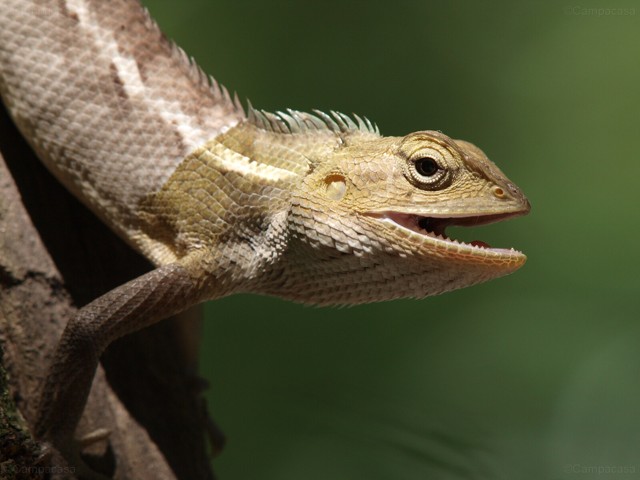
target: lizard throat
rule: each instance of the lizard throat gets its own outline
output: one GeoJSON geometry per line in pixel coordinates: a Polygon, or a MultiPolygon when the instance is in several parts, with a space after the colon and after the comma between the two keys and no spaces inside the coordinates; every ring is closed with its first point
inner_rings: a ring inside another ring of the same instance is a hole
{"type": "Polygon", "coordinates": [[[446,232],[447,227],[452,226],[464,226],[466,227],[484,225],[504,220],[511,217],[519,215],[519,213],[508,213],[463,217],[430,217],[413,214],[393,212],[386,212],[374,215],[384,221],[390,221],[406,229],[410,230],[423,236],[430,237],[438,241],[455,244],[460,246],[481,249],[491,250],[497,252],[518,252],[512,248],[508,250],[500,248],[493,248],[486,242],[479,240],[468,242],[450,238],[446,232]]]}

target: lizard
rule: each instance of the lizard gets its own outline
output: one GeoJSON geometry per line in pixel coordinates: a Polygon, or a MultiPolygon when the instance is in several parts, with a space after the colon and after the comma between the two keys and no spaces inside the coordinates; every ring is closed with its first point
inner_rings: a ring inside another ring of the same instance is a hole
{"type": "Polygon", "coordinates": [[[4,0],[0,26],[0,95],[17,126],[47,168],[72,193],[132,247],[153,262],[154,269],[83,306],[65,328],[43,386],[34,429],[36,436],[67,452],[72,450],[74,430],[81,416],[101,353],[115,339],[150,325],[198,303],[237,293],[263,294],[314,305],[352,305],[403,298],[422,298],[487,281],[514,272],[527,261],[519,250],[491,247],[482,241],[464,242],[447,236],[447,227],[484,225],[529,213],[530,205],[526,197],[477,146],[433,130],[421,130],[402,136],[383,136],[375,124],[363,117],[335,112],[285,110],[273,113],[242,105],[161,32],[146,10],[135,0],[4,0]]]}

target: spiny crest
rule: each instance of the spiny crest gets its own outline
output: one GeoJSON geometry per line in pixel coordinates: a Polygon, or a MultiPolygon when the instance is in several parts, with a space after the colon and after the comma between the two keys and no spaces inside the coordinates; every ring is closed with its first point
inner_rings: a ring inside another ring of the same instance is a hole
{"type": "Polygon", "coordinates": [[[184,66],[192,81],[206,90],[213,95],[216,100],[221,102],[232,111],[245,115],[244,109],[236,93],[231,97],[226,87],[216,81],[214,77],[205,73],[202,69],[196,62],[194,58],[189,56],[186,52],[173,41],[166,39],[159,26],[151,16],[147,8],[144,8],[144,21],[147,28],[156,32],[156,34],[167,41],[171,50],[171,53],[178,62],[184,66]]]}
{"type": "Polygon", "coordinates": [[[244,109],[236,93],[234,95],[232,99],[226,87],[218,82],[213,76],[206,74],[196,62],[194,58],[187,55],[185,51],[179,46],[172,42],[172,48],[173,52],[187,68],[189,74],[193,80],[211,93],[217,101],[221,101],[229,108],[234,111],[244,114],[244,109]]]}
{"type": "Polygon", "coordinates": [[[144,19],[146,27],[156,32],[159,36],[167,41],[172,54],[176,60],[185,67],[186,71],[193,81],[214,96],[214,98],[230,110],[248,118],[251,123],[264,130],[279,133],[287,134],[302,133],[314,131],[328,131],[336,133],[361,132],[380,135],[379,128],[367,118],[352,114],[353,118],[341,112],[331,111],[330,114],[317,110],[310,113],[287,109],[287,113],[280,111],[273,113],[256,109],[249,102],[246,114],[236,92],[232,98],[226,87],[218,82],[213,76],[206,74],[196,62],[194,58],[189,56],[184,50],[172,41],[166,39],[146,8],[144,8],[144,19]]]}
{"type": "Polygon", "coordinates": [[[287,109],[287,113],[280,111],[274,113],[256,109],[248,102],[247,116],[249,121],[260,129],[277,133],[292,134],[319,131],[328,131],[336,133],[357,132],[371,133],[380,136],[379,128],[365,117],[353,114],[353,119],[344,113],[333,111],[329,114],[315,109],[310,113],[287,109]]]}

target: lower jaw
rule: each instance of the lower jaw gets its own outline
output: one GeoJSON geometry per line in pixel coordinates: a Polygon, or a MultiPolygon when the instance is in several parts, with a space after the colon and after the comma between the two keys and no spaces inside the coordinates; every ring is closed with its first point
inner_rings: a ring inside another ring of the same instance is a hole
{"type": "MultiPolygon", "coordinates": [[[[401,228],[409,230],[418,235],[432,239],[437,244],[441,244],[444,248],[453,247],[460,250],[465,250],[458,253],[462,254],[465,253],[469,255],[479,254],[482,258],[489,254],[503,255],[509,257],[518,257],[522,264],[527,259],[522,253],[514,249],[498,248],[491,247],[488,243],[480,240],[475,240],[468,242],[451,238],[446,233],[446,228],[460,223],[464,225],[465,221],[469,222],[469,219],[463,218],[436,218],[422,217],[418,215],[388,212],[387,213],[372,215],[382,220],[390,222],[401,228]],[[434,230],[428,230],[431,226],[434,230]]],[[[482,217],[474,218],[477,224],[492,223],[488,221],[483,222],[482,217]]],[[[509,263],[515,259],[508,259],[509,263]]]]}

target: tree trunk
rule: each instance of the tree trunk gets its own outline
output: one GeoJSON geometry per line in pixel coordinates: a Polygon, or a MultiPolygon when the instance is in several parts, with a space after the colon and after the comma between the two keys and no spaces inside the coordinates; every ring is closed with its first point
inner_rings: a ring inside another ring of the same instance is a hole
{"type": "MultiPolygon", "coordinates": [[[[0,354],[0,478],[72,478],[71,469],[56,453],[42,455],[42,446],[30,433],[41,383],[62,330],[77,309],[111,289],[149,270],[151,266],[110,231],[58,183],[39,162],[2,108],[0,112],[0,354]]],[[[196,346],[191,338],[200,321],[200,310],[194,310],[115,342],[105,354],[95,378],[87,406],[77,432],[78,438],[103,427],[111,432],[107,440],[92,444],[84,458],[93,468],[119,479],[213,479],[205,433],[219,446],[222,439],[207,417],[201,392],[203,382],[196,377],[196,346]]]]}

